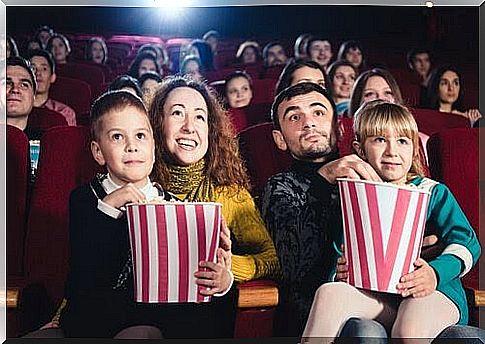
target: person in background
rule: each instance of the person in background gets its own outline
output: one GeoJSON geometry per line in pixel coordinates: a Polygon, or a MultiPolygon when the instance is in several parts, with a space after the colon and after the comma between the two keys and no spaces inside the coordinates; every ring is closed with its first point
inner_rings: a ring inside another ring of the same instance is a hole
{"type": "Polygon", "coordinates": [[[204,76],[201,72],[201,65],[200,61],[198,57],[194,55],[187,55],[182,62],[180,69],[180,74],[183,75],[188,75],[195,80],[201,81],[204,80],[204,76]]]}
{"type": "Polygon", "coordinates": [[[403,104],[403,101],[400,89],[395,79],[389,71],[379,68],[374,68],[363,73],[358,77],[354,84],[352,91],[348,113],[348,117],[353,117],[358,108],[364,103],[366,103],[372,100],[379,99],[400,104],[403,104]]]}
{"type": "Polygon", "coordinates": [[[56,81],[55,64],[53,57],[47,50],[34,50],[29,52],[28,58],[35,70],[37,85],[37,90],[34,102],[34,107],[46,108],[59,113],[63,115],[68,125],[72,126],[76,126],[76,114],[74,110],[67,105],[59,101],[53,99],[49,97],[49,91],[52,84],[56,81]]]}
{"type": "Polygon", "coordinates": [[[56,33],[51,36],[47,42],[46,49],[52,54],[55,61],[56,65],[65,64],[68,62],[68,57],[71,51],[69,40],[63,34],[56,33]]]}
{"type": "Polygon", "coordinates": [[[308,39],[306,46],[306,51],[308,58],[316,62],[321,65],[324,69],[326,71],[331,62],[333,55],[331,42],[328,39],[316,36],[313,36],[308,39]]]}
{"type": "Polygon", "coordinates": [[[274,41],[269,43],[264,47],[263,52],[263,59],[265,67],[270,67],[282,65],[286,64],[288,59],[287,55],[283,46],[280,42],[274,41]]]}
{"type": "Polygon", "coordinates": [[[187,46],[188,55],[195,55],[199,59],[200,63],[200,68],[202,73],[213,71],[215,70],[214,66],[213,55],[214,55],[210,45],[205,41],[200,39],[196,39],[191,41],[188,47],[187,46]]]}
{"type": "Polygon", "coordinates": [[[146,72],[141,76],[139,80],[139,84],[141,88],[142,93],[144,102],[148,109],[151,102],[156,91],[160,85],[163,79],[160,75],[154,72],[146,72]]]}
{"type": "Polygon", "coordinates": [[[19,51],[16,43],[12,36],[8,35],[7,34],[6,41],[6,58],[17,56],[19,56],[19,51]]]}
{"type": "Polygon", "coordinates": [[[308,58],[308,56],[306,52],[306,45],[308,40],[311,36],[311,34],[307,33],[303,33],[299,35],[295,41],[294,48],[294,57],[295,59],[299,59],[308,58]]]}
{"type": "Polygon", "coordinates": [[[432,62],[431,52],[425,48],[412,48],[407,54],[407,61],[409,69],[414,72],[419,79],[422,86],[426,88],[431,70],[432,62]]]}
{"type": "Polygon", "coordinates": [[[137,79],[129,75],[121,75],[119,76],[113,80],[109,86],[107,91],[124,90],[125,90],[139,97],[139,98],[143,98],[143,94],[138,81],[137,79]]]}
{"type": "Polygon", "coordinates": [[[425,104],[426,108],[434,109],[443,112],[461,116],[462,116],[470,120],[471,126],[479,119],[482,117],[479,109],[466,109],[464,102],[464,84],[463,79],[457,68],[451,65],[443,65],[432,71],[429,79],[427,93],[427,100],[425,104]]]}
{"type": "Polygon", "coordinates": [[[47,48],[47,43],[50,37],[54,35],[54,30],[48,26],[47,25],[43,25],[36,31],[33,37],[40,42],[42,46],[41,45],[42,50],[47,48]]]}
{"type": "Polygon", "coordinates": [[[168,53],[164,46],[162,44],[152,43],[146,43],[139,48],[137,54],[140,54],[144,52],[150,52],[155,54],[157,60],[161,70],[160,75],[163,76],[167,72],[171,71],[171,62],[169,58],[168,53]]]}
{"type": "Polygon", "coordinates": [[[245,64],[252,64],[260,61],[261,59],[260,48],[259,44],[255,41],[245,41],[239,45],[238,49],[236,53],[236,59],[238,63],[245,64]]]}
{"type": "Polygon", "coordinates": [[[290,60],[281,73],[275,88],[277,95],[284,89],[295,84],[305,82],[313,82],[327,89],[328,92],[331,93],[330,82],[327,77],[327,75],[323,68],[317,62],[306,59],[302,59],[298,60],[290,60]]]}
{"type": "Polygon", "coordinates": [[[202,38],[202,39],[208,43],[211,48],[213,55],[217,54],[217,48],[220,37],[220,33],[215,30],[210,30],[204,34],[202,38]]]}
{"type": "Polygon", "coordinates": [[[88,61],[99,64],[105,64],[108,58],[108,50],[105,42],[102,37],[93,37],[86,43],[85,52],[85,60],[88,61]]]}
{"type": "Polygon", "coordinates": [[[229,108],[239,108],[244,107],[249,105],[251,101],[253,96],[253,92],[252,79],[246,72],[242,71],[236,71],[229,74],[225,79],[224,88],[224,92],[225,100],[229,108]]]}
{"type": "Polygon", "coordinates": [[[336,113],[338,117],[343,117],[347,113],[350,101],[351,91],[358,74],[357,70],[352,63],[346,60],[338,60],[331,64],[328,70],[328,75],[331,85],[333,99],[336,105],[336,113]]]}
{"type": "Polygon", "coordinates": [[[346,60],[350,62],[354,67],[358,73],[358,74],[364,70],[366,65],[361,44],[357,41],[353,40],[349,40],[342,43],[340,46],[337,57],[337,60],[346,60]]]}
{"type": "Polygon", "coordinates": [[[36,50],[44,49],[42,44],[39,40],[34,38],[35,39],[31,39],[27,44],[27,53],[28,55],[29,51],[36,50]]]}
{"type": "Polygon", "coordinates": [[[160,67],[156,58],[156,54],[147,51],[143,51],[137,55],[130,65],[129,69],[127,74],[137,79],[139,79],[141,75],[149,71],[155,72],[160,74],[160,67]]]}

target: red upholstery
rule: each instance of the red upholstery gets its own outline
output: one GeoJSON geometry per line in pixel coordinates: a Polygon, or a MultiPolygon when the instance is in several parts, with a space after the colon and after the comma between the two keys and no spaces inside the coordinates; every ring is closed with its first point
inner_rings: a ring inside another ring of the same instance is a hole
{"type": "Polygon", "coordinates": [[[84,81],[90,85],[91,91],[93,96],[99,95],[101,87],[105,81],[104,73],[100,67],[94,64],[76,63],[71,62],[63,65],[58,65],[56,71],[57,75],[64,77],[68,77],[84,81]]]}
{"type": "Polygon", "coordinates": [[[414,108],[415,109],[410,109],[414,116],[418,125],[419,131],[424,133],[428,135],[432,135],[433,133],[438,132],[444,129],[451,128],[466,128],[470,127],[470,123],[468,119],[458,115],[440,112],[435,110],[414,108]]]}
{"type": "MultiPolygon", "coordinates": [[[[481,129],[477,128],[456,128],[442,131],[431,136],[427,145],[430,171],[433,179],[445,183],[453,193],[465,213],[480,239],[479,224],[479,134],[481,129]]],[[[478,290],[479,273],[477,264],[463,279],[465,285],[478,290]]],[[[483,246],[484,240],[480,240],[483,246]]]]}
{"type": "Polygon", "coordinates": [[[250,308],[248,309],[239,309],[237,312],[234,333],[234,338],[267,338],[272,337],[273,331],[273,320],[275,309],[273,308],[250,308]]]}
{"type": "Polygon", "coordinates": [[[263,79],[267,78],[272,79],[278,80],[279,77],[284,67],[284,65],[278,65],[280,66],[269,67],[263,70],[260,75],[260,78],[263,79]]]}
{"type": "Polygon", "coordinates": [[[100,168],[94,161],[89,150],[89,127],[58,127],[47,131],[42,138],[37,177],[33,190],[27,227],[27,233],[25,251],[25,275],[30,283],[38,283],[46,287],[51,302],[57,303],[63,295],[63,289],[68,263],[68,217],[69,197],[72,190],[76,187],[90,180],[100,168]]]}
{"type": "Polygon", "coordinates": [[[28,119],[27,127],[33,129],[40,131],[42,133],[51,128],[57,126],[67,126],[67,122],[64,116],[57,112],[50,110],[46,108],[41,108],[33,107],[28,119]]]}
{"type": "Polygon", "coordinates": [[[246,164],[253,188],[253,195],[259,195],[264,187],[269,177],[286,169],[291,163],[291,158],[289,154],[278,149],[275,144],[272,137],[273,124],[268,122],[252,126],[242,131],[239,135],[239,141],[241,154],[246,164]]]}
{"type": "Polygon", "coordinates": [[[228,111],[228,115],[235,130],[236,135],[242,131],[242,130],[248,127],[248,122],[244,108],[239,108],[235,109],[231,107],[228,111]]]}
{"type": "Polygon", "coordinates": [[[92,98],[91,89],[87,82],[80,80],[71,78],[58,76],[55,83],[51,86],[50,93],[51,98],[62,102],[73,108],[77,114],[88,112],[90,111],[90,106],[92,98]]]}
{"type": "Polygon", "coordinates": [[[267,103],[271,104],[273,102],[275,95],[275,86],[278,79],[265,78],[267,79],[259,79],[253,80],[253,97],[252,102],[253,104],[262,103],[267,103]]]}
{"type": "Polygon", "coordinates": [[[29,143],[28,139],[24,132],[14,126],[6,125],[6,136],[7,140],[6,149],[6,162],[7,190],[6,188],[7,228],[6,244],[7,250],[7,269],[8,275],[20,275],[23,271],[23,252],[26,227],[28,186],[30,178],[30,166],[29,143]]]}

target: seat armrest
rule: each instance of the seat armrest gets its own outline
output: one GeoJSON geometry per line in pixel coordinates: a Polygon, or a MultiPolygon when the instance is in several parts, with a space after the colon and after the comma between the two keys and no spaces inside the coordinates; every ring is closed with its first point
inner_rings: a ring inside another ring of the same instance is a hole
{"type": "Polygon", "coordinates": [[[251,281],[242,283],[237,286],[238,292],[238,300],[237,304],[238,308],[246,308],[269,307],[274,307],[278,305],[279,298],[277,285],[275,282],[268,280],[255,280],[251,281]]]}
{"type": "Polygon", "coordinates": [[[18,307],[19,301],[19,296],[20,292],[19,288],[8,288],[10,289],[0,291],[0,306],[5,306],[6,304],[7,309],[15,309],[18,307]]]}
{"type": "Polygon", "coordinates": [[[473,291],[474,295],[475,306],[478,307],[484,307],[485,305],[485,290],[478,290],[474,289],[473,291]]]}

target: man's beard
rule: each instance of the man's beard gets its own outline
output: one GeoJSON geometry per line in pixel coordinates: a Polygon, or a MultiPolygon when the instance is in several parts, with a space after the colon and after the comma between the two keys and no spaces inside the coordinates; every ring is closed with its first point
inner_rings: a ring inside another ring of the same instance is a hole
{"type": "Polygon", "coordinates": [[[306,161],[314,161],[321,160],[325,161],[327,158],[335,153],[337,149],[335,136],[332,132],[329,137],[322,135],[329,140],[325,143],[310,147],[305,150],[301,151],[298,155],[292,154],[296,159],[306,161]]]}

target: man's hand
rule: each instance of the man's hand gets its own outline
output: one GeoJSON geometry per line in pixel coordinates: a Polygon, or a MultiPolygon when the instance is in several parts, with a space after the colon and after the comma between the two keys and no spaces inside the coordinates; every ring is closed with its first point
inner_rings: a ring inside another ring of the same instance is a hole
{"type": "Polygon", "coordinates": [[[400,282],[396,287],[399,293],[404,297],[411,296],[415,298],[419,297],[423,297],[429,295],[436,290],[437,284],[437,278],[434,270],[423,258],[419,258],[413,263],[416,269],[412,272],[401,277],[400,282]]]}
{"type": "Polygon", "coordinates": [[[103,199],[103,202],[113,207],[118,209],[128,203],[139,203],[145,200],[145,196],[133,183],[129,183],[108,195],[103,199]]]}
{"type": "Polygon", "coordinates": [[[337,178],[343,178],[360,179],[383,182],[382,180],[372,166],[355,154],[352,154],[326,164],[321,167],[317,172],[326,179],[330,183],[335,184],[337,178]]]}

